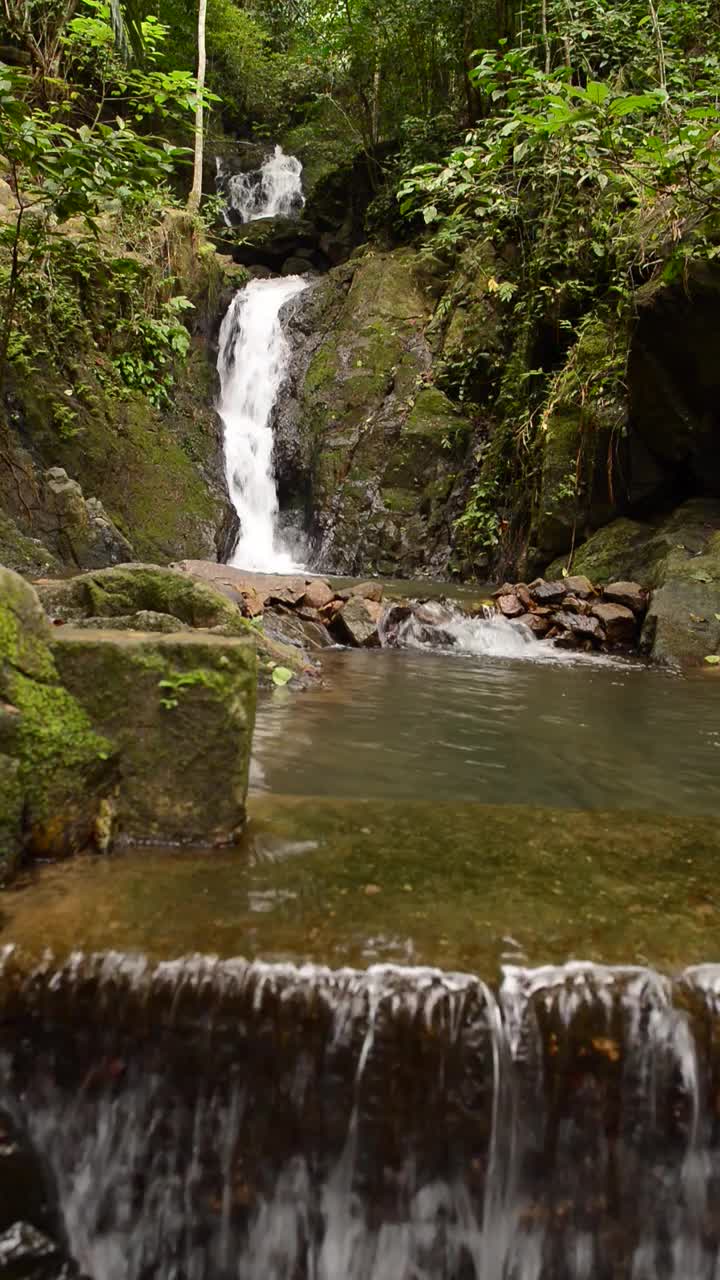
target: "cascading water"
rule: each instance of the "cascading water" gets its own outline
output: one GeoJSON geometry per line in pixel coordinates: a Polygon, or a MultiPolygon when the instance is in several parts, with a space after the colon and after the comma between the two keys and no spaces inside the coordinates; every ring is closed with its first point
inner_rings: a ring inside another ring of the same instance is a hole
{"type": "Polygon", "coordinates": [[[278,500],[273,463],[273,435],[270,423],[272,410],[286,371],[290,350],[282,328],[280,313],[284,303],[307,287],[301,276],[252,281],[235,296],[223,320],[220,332],[218,366],[221,388],[218,410],[224,426],[225,467],[228,489],[239,520],[239,537],[229,562],[239,568],[263,572],[290,572],[297,567],[289,550],[283,547],[277,526],[278,500]]]}
{"type": "MultiPolygon", "coordinates": [[[[221,387],[218,409],[224,428],[225,469],[229,493],[238,516],[239,536],[229,563],[243,569],[264,572],[290,572],[297,567],[289,549],[283,546],[277,526],[278,500],[273,463],[272,411],[287,369],[290,352],[279,315],[285,303],[308,286],[300,276],[266,280],[254,280],[234,297],[222,322],[219,338],[218,369],[221,387]]],[[[236,174],[228,183],[229,205],[244,223],[267,217],[295,215],[305,202],[302,192],[302,164],[279,147],[256,174],[236,174]]]]}
{"type": "Polygon", "coordinates": [[[93,1280],[469,1280],[715,1280],[720,1273],[720,1137],[718,1130],[720,967],[690,969],[675,983],[647,969],[573,964],[536,970],[507,967],[497,993],[472,975],[382,966],[365,972],[196,958],[152,967],[139,957],[77,955],[59,969],[50,960],[28,975],[9,951],[0,961],[0,1104],[29,1136],[51,1172],[73,1254],[93,1280]]]}
{"type": "Polygon", "coordinates": [[[267,217],[293,217],[302,209],[305,203],[301,184],[302,164],[296,157],[285,154],[280,146],[276,146],[272,154],[258,172],[234,174],[226,183],[229,209],[244,223],[267,217]]]}

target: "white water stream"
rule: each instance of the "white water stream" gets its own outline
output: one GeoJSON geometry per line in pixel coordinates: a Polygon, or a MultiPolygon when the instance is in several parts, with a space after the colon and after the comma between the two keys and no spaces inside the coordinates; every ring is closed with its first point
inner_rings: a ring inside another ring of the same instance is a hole
{"type": "MultiPolygon", "coordinates": [[[[290,350],[279,316],[284,303],[308,286],[300,275],[266,280],[253,280],[235,296],[223,320],[219,338],[218,368],[221,386],[218,410],[224,426],[225,469],[229,493],[239,519],[239,536],[229,563],[247,571],[285,573],[299,568],[277,529],[278,499],[273,462],[273,437],[270,421],[273,408],[287,370],[290,350]]],[[[239,174],[230,181],[231,204],[245,221],[291,213],[303,204],[300,162],[278,148],[257,175],[239,174]]]]}
{"type": "Polygon", "coordinates": [[[298,213],[305,203],[301,184],[302,164],[296,157],[285,154],[280,146],[276,146],[273,153],[258,172],[250,173],[239,173],[232,176],[228,183],[228,201],[231,208],[241,219],[243,223],[269,217],[290,217],[298,213]]]}

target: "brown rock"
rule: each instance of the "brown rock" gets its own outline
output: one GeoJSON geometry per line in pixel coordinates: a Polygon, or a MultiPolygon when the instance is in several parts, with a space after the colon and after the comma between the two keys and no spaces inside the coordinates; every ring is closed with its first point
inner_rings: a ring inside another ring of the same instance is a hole
{"type": "Polygon", "coordinates": [[[628,581],[620,581],[612,583],[605,587],[603,594],[604,601],[623,606],[629,609],[637,616],[644,615],[647,605],[647,595],[639,583],[628,581]]]}
{"type": "Polygon", "coordinates": [[[547,582],[540,578],[530,585],[529,590],[533,600],[537,603],[546,605],[559,604],[563,601],[568,593],[568,589],[563,581],[555,581],[547,582]]]}
{"type": "Polygon", "coordinates": [[[515,593],[501,595],[497,600],[497,607],[499,612],[505,617],[509,619],[519,618],[526,611],[515,593]]]}
{"type": "Polygon", "coordinates": [[[592,607],[589,601],[579,599],[572,595],[568,595],[562,603],[563,610],[576,614],[582,615],[586,615],[590,613],[592,607]]]}
{"type": "Polygon", "coordinates": [[[595,594],[595,590],[589,578],[583,575],[572,575],[563,580],[568,590],[571,594],[579,599],[584,600],[588,599],[595,594]]]}
{"type": "Polygon", "coordinates": [[[635,640],[637,629],[637,623],[634,613],[624,606],[611,603],[600,603],[593,606],[592,614],[605,628],[608,642],[612,644],[630,644],[635,640]]]}
{"type": "Polygon", "coordinates": [[[350,595],[362,598],[366,600],[378,603],[382,601],[384,588],[381,582],[363,582],[353,585],[350,589],[350,595]]]}
{"type": "Polygon", "coordinates": [[[379,647],[378,623],[383,609],[377,601],[368,600],[356,594],[344,604],[335,621],[337,633],[342,641],[355,647],[379,647]]]}
{"type": "Polygon", "coordinates": [[[515,586],[506,582],[500,586],[497,590],[492,593],[493,599],[498,600],[503,596],[515,594],[516,590],[515,586]]]}
{"type": "Polygon", "coordinates": [[[321,579],[315,579],[308,583],[305,591],[303,602],[307,607],[319,610],[328,605],[334,598],[335,593],[328,583],[321,579]]]}
{"type": "Polygon", "coordinates": [[[244,616],[252,618],[262,616],[264,609],[264,603],[261,595],[254,587],[249,587],[239,592],[239,605],[244,616]]]}
{"type": "Polygon", "coordinates": [[[536,613],[526,613],[517,619],[517,622],[521,623],[528,627],[537,638],[544,638],[547,634],[551,625],[549,619],[536,613]]]}
{"type": "Polygon", "coordinates": [[[266,599],[266,604],[275,605],[283,605],[290,608],[294,608],[301,603],[306,594],[306,588],[304,582],[300,582],[296,584],[289,584],[278,587],[271,590],[266,599]]]}
{"type": "Polygon", "coordinates": [[[597,644],[602,643],[605,638],[605,634],[599,620],[595,617],[572,613],[560,610],[555,616],[555,624],[562,627],[568,631],[578,640],[590,640],[597,644]]]}
{"type": "Polygon", "coordinates": [[[530,610],[532,606],[533,601],[527,586],[524,584],[519,584],[516,589],[515,593],[520,602],[526,610],[530,610]]]}

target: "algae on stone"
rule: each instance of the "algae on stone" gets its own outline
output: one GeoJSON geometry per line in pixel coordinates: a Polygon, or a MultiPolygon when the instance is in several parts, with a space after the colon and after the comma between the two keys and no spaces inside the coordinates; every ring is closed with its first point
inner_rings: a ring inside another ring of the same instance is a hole
{"type": "Polygon", "coordinates": [[[299,394],[298,429],[309,441],[312,536],[319,564],[343,572],[371,571],[408,573],[441,566],[448,554],[448,525],[444,510],[458,458],[466,445],[468,424],[442,390],[432,384],[432,352],[424,331],[435,303],[417,252],[407,248],[384,253],[369,251],[355,261],[350,289],[336,312],[329,301],[331,321],[313,355],[299,394]]]}
{"type": "Polygon", "coordinates": [[[232,843],[242,829],[255,706],[256,660],[253,640],[186,632],[172,635],[74,630],[68,627],[59,630],[52,649],[64,683],[82,704],[92,723],[112,740],[118,750],[118,780],[114,820],[114,840],[165,843],[232,843]]]}
{"type": "Polygon", "coordinates": [[[52,633],[37,596],[32,587],[11,571],[0,568],[0,701],[3,705],[4,726],[0,731],[0,770],[5,783],[0,792],[0,830],[7,847],[0,847],[0,868],[10,869],[23,849],[55,855],[75,851],[91,839],[100,800],[107,790],[112,772],[112,745],[96,733],[81,706],[61,684],[50,648],[52,633]],[[18,845],[18,810],[22,812],[22,842],[18,845]]]}

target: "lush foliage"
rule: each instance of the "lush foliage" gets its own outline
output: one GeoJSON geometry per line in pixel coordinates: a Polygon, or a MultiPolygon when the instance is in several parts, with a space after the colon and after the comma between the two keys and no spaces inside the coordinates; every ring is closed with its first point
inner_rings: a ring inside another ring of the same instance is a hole
{"type": "MultiPolygon", "coordinates": [[[[515,40],[479,53],[471,78],[483,104],[484,116],[444,160],[417,165],[406,172],[398,193],[402,214],[428,230],[433,251],[450,256],[474,241],[488,240],[500,254],[505,268],[487,284],[503,311],[513,353],[499,382],[495,413],[505,426],[485,458],[460,531],[476,531],[480,542],[491,546],[497,534],[492,496],[501,490],[516,509],[531,502],[537,471],[535,451],[560,389],[567,396],[573,349],[600,308],[619,333],[631,323],[636,293],[684,276],[692,258],[714,259],[720,252],[717,235],[720,192],[719,107],[720,27],[714,3],[632,0],[621,5],[605,0],[548,1],[524,12],[525,26],[515,40]]],[[[623,384],[627,343],[611,343],[599,364],[575,379],[573,393],[580,410],[592,396],[610,399],[623,384]]]]}
{"type": "MultiPolygon", "coordinates": [[[[9,356],[25,355],[28,344],[25,333],[38,297],[53,296],[47,280],[56,285],[63,276],[63,258],[68,256],[68,227],[74,219],[73,238],[97,236],[100,218],[123,219],[173,199],[167,184],[186,152],[152,131],[194,109],[195,85],[189,72],[167,73],[156,66],[164,30],[152,17],[140,25],[146,56],[143,67],[128,65],[118,49],[109,6],[100,0],[87,0],[83,11],[68,19],[61,33],[63,80],[56,82],[54,98],[38,92],[35,77],[0,64],[0,132],[11,196],[0,225],[0,279],[3,304],[0,319],[0,379],[9,356]]],[[[183,353],[177,299],[173,311],[115,326],[135,350],[118,357],[117,369],[129,386],[141,385],[140,371],[153,375],[152,399],[162,398],[163,377],[156,366],[164,363],[169,352],[183,353]],[[148,345],[152,346],[157,356],[148,361],[148,345]]]]}

